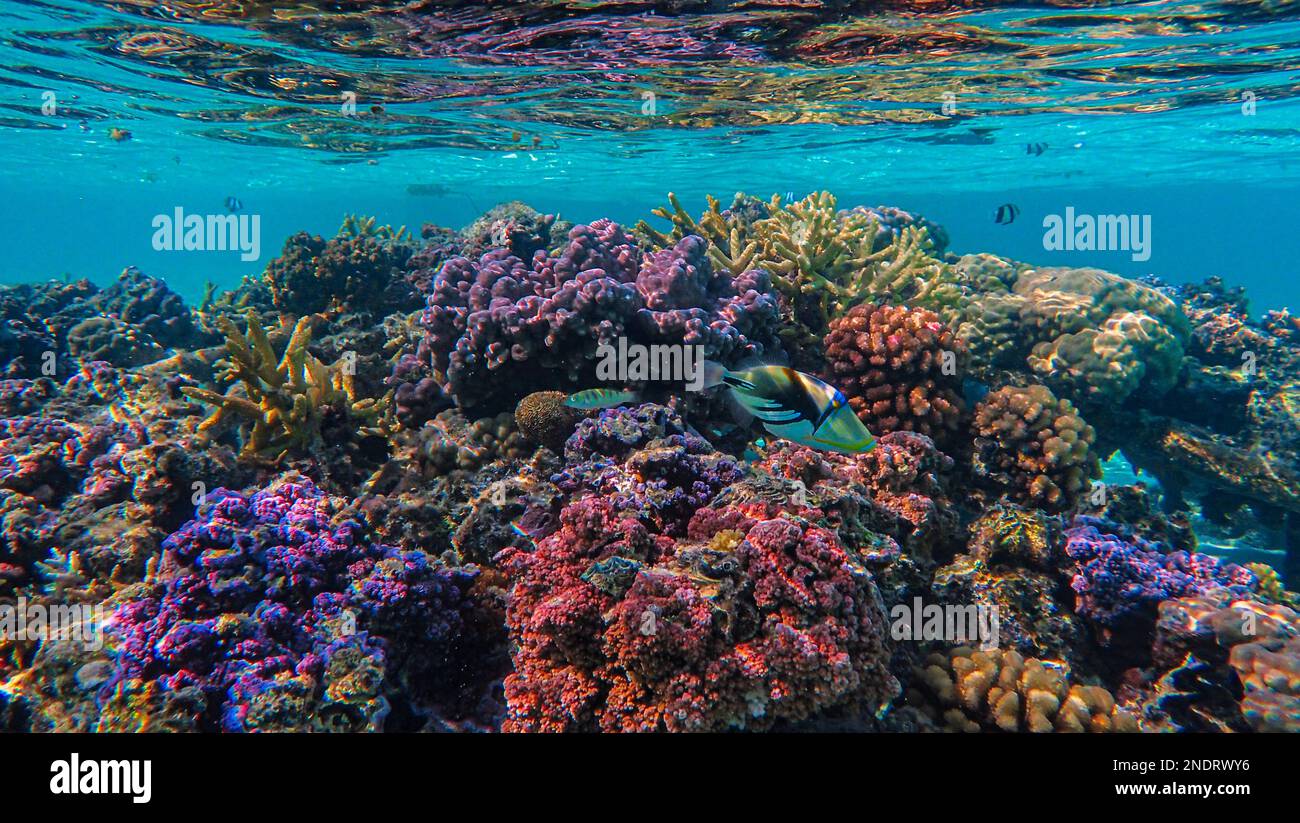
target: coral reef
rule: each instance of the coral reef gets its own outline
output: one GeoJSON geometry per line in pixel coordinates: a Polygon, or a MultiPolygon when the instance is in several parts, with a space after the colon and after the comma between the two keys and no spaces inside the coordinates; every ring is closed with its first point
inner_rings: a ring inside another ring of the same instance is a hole
{"type": "Polygon", "coordinates": [[[86,607],[111,616],[100,647],[65,637],[0,636],[0,729],[46,731],[1136,731],[1244,732],[1300,729],[1300,623],[1294,591],[1300,563],[1300,323],[1286,311],[1252,316],[1244,291],[1217,280],[1178,286],[1079,268],[1043,268],[989,254],[947,254],[943,228],[892,206],[846,208],[824,191],[801,199],[740,195],[691,216],[675,196],[653,213],[669,225],[570,224],[514,200],[456,230],[426,223],[419,236],[350,216],[332,239],[295,234],[263,273],[189,308],[167,285],[130,267],[105,287],[78,280],[0,287],[0,606],[86,607]],[[730,409],[727,391],[692,392],[691,374],[611,370],[629,349],[699,354],[727,365],[786,361],[835,385],[878,439],[861,455],[818,451],[759,431],[730,409]],[[568,394],[597,387],[630,391],[618,406],[581,412],[564,404],[568,394]],[[966,629],[933,636],[895,611],[965,615],[966,629]],[[987,640],[969,621],[995,628],[996,650],[966,648],[987,640]]]}

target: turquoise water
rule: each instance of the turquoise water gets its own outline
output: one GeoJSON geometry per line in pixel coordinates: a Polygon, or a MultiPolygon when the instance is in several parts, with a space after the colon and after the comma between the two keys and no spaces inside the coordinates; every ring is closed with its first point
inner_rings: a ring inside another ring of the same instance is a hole
{"type": "Polygon", "coordinates": [[[720,6],[713,14],[670,16],[654,4],[505,3],[489,15],[470,6],[435,15],[433,4],[341,3],[327,16],[307,4],[2,2],[0,6],[0,153],[0,212],[13,237],[0,282],[84,275],[102,284],[131,263],[195,298],[207,279],[226,286],[259,271],[293,231],[332,232],[346,212],[372,214],[387,223],[462,225],[498,201],[516,198],[580,222],[602,215],[632,223],[674,190],[694,210],[707,194],[835,191],[843,204],[890,204],[920,212],[949,229],[954,251],[989,251],[1039,264],[1086,265],[1180,282],[1216,275],[1249,288],[1255,311],[1300,304],[1292,263],[1300,253],[1295,192],[1300,173],[1300,105],[1295,98],[1300,40],[1300,4],[1292,2],[979,4],[971,11],[926,2],[929,12],[839,12],[720,6]],[[180,207],[191,213],[219,213],[230,195],[262,219],[261,255],[246,263],[233,253],[153,251],[150,219],[180,207]],[[1148,261],[1120,252],[1045,251],[1041,219],[1071,206],[1081,213],[1150,214],[1153,244],[1148,261]],[[1002,203],[1021,209],[1011,226],[993,222],[1002,203]]]}

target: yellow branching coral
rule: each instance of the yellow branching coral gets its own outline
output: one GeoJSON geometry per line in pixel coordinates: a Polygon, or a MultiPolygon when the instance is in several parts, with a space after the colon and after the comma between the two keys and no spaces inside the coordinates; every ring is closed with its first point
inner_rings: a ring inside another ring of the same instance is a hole
{"type": "MultiPolygon", "coordinates": [[[[758,243],[749,236],[749,226],[734,216],[724,214],[719,201],[713,196],[707,196],[708,208],[698,221],[686,211],[674,193],[668,195],[669,207],[657,207],[652,213],[672,223],[672,229],[666,234],[656,230],[643,220],[638,222],[635,230],[654,245],[661,247],[670,246],[685,236],[698,235],[709,242],[708,254],[712,263],[736,277],[752,267],[759,248],[758,243]]],[[[746,196],[738,192],[733,205],[742,203],[746,196]]]]}
{"type": "Polygon", "coordinates": [[[327,366],[308,352],[312,331],[312,317],[301,318],[293,329],[283,355],[277,359],[267,335],[252,311],[247,315],[247,331],[241,333],[230,318],[221,316],[215,322],[226,338],[229,368],[226,376],[237,384],[224,394],[205,389],[189,387],[181,389],[186,396],[217,406],[214,412],[200,426],[200,431],[209,431],[233,414],[250,427],[244,442],[243,455],[279,461],[291,450],[309,448],[319,440],[322,422],[327,410],[339,411],[360,422],[358,433],[383,435],[382,420],[386,400],[356,399],[352,361],[346,355],[333,365],[327,366]]]}
{"type": "Polygon", "coordinates": [[[1043,732],[1138,732],[1138,723],[1132,714],[1118,706],[1111,693],[1102,687],[1073,684],[1067,663],[1026,658],[1013,651],[979,651],[960,646],[945,653],[933,653],[914,673],[922,694],[912,699],[953,732],[989,730],[1043,732]]]}
{"type": "Polygon", "coordinates": [[[410,234],[405,226],[395,229],[386,224],[378,224],[375,216],[365,217],[352,214],[347,214],[337,234],[344,237],[369,237],[394,244],[398,244],[411,240],[410,234]]]}
{"type": "Polygon", "coordinates": [[[930,255],[932,246],[927,229],[916,225],[903,227],[896,235],[881,231],[880,223],[867,211],[855,209],[839,211],[835,196],[824,190],[787,205],[776,195],[768,205],[770,216],[754,224],[753,232],[760,246],[756,264],[772,273],[775,285],[796,307],[796,316],[815,334],[822,334],[830,320],[866,300],[929,306],[942,304],[940,287],[952,283],[943,263],[930,255]],[[881,246],[882,237],[893,237],[881,246]]]}
{"type": "MultiPolygon", "coordinates": [[[[655,209],[653,214],[673,224],[667,232],[660,232],[641,220],[635,230],[651,245],[665,247],[690,234],[708,240],[710,262],[735,276],[751,268],[766,269],[782,298],[783,326],[780,334],[787,350],[802,357],[818,350],[831,321],[863,302],[887,302],[894,305],[920,306],[936,310],[945,321],[960,319],[968,298],[947,265],[933,255],[934,246],[927,228],[923,224],[884,225],[878,211],[859,207],[840,211],[835,195],[823,190],[787,204],[779,194],[765,202],[739,192],[725,211],[715,197],[709,197],[707,210],[697,219],[687,212],[677,197],[670,193],[668,206],[655,209]]],[[[821,365],[811,361],[794,365],[814,371],[821,365]]]]}

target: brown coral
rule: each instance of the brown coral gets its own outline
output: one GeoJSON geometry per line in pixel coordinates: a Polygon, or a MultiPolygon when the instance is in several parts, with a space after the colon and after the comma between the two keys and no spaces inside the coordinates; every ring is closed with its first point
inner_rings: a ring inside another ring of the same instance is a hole
{"type": "Polygon", "coordinates": [[[1100,477],[1100,464],[1092,450],[1096,432],[1080,417],[1069,400],[1058,399],[1045,386],[1035,385],[1024,388],[1006,387],[991,393],[976,407],[974,420],[975,448],[972,455],[972,468],[976,477],[1016,499],[1052,511],[1065,510],[1076,501],[1088,487],[1090,478],[1100,477]]]}
{"type": "Polygon", "coordinates": [[[1300,732],[1300,638],[1293,637],[1285,640],[1277,639],[1240,645],[1233,648],[1230,657],[1230,663],[1239,675],[1245,692],[1241,705],[1243,717],[1258,731],[1283,732],[1300,732]]]}
{"type": "Polygon", "coordinates": [[[832,323],[824,342],[829,369],[828,380],[845,394],[852,408],[875,435],[901,430],[921,432],[942,444],[957,428],[963,408],[959,392],[965,349],[935,312],[923,309],[862,304],[832,323]]]}
{"type": "Polygon", "coordinates": [[[1130,713],[1119,707],[1111,693],[1102,687],[1072,684],[1069,666],[1061,662],[1026,658],[1013,651],[977,651],[963,646],[945,652],[933,654],[914,672],[925,695],[919,700],[936,721],[940,720],[952,731],[990,730],[1044,732],[1137,732],[1137,721],[1130,713]]]}
{"type": "Polygon", "coordinates": [[[545,446],[558,453],[563,450],[564,443],[574,430],[581,415],[564,405],[565,393],[557,391],[539,391],[525,396],[516,406],[514,418],[519,430],[534,443],[545,446]]]}
{"type": "Polygon", "coordinates": [[[413,251],[405,244],[407,236],[404,228],[396,231],[386,226],[377,227],[373,218],[348,217],[338,235],[328,240],[300,231],[286,241],[281,255],[268,264],[264,274],[275,308],[301,315],[333,309],[413,310],[419,306],[419,297],[404,279],[403,270],[413,251]]]}

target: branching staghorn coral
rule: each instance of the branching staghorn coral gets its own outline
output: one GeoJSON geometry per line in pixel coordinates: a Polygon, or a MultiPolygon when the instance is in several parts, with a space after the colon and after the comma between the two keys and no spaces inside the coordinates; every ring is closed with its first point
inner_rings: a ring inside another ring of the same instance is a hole
{"type": "Polygon", "coordinates": [[[636,233],[658,248],[672,247],[678,240],[690,235],[700,236],[709,242],[708,256],[715,265],[731,273],[734,278],[751,268],[759,250],[759,243],[752,238],[749,224],[743,217],[741,209],[750,202],[759,202],[737,192],[731,209],[723,211],[718,200],[711,195],[707,196],[708,208],[697,221],[684,208],[675,194],[670,191],[668,198],[670,207],[657,207],[651,213],[672,223],[672,228],[668,234],[657,231],[642,219],[635,227],[636,233]]]}
{"type": "Polygon", "coordinates": [[[410,233],[404,225],[395,230],[388,224],[379,225],[375,217],[371,216],[367,217],[348,213],[341,224],[338,235],[344,237],[368,237],[395,244],[405,243],[411,240],[410,233]]]}
{"type": "Polygon", "coordinates": [[[382,434],[383,418],[388,399],[356,399],[353,370],[346,356],[329,367],[308,352],[312,331],[312,317],[304,317],[296,323],[283,355],[277,359],[270,341],[252,310],[247,317],[247,331],[242,333],[228,317],[219,317],[215,322],[225,335],[229,361],[228,377],[242,386],[243,394],[227,391],[224,395],[204,388],[183,387],[184,395],[218,407],[200,426],[200,431],[209,431],[232,415],[252,426],[244,441],[243,455],[278,461],[291,451],[309,447],[320,438],[322,422],[328,409],[338,410],[362,423],[358,430],[362,435],[382,434]]]}
{"type": "MultiPolygon", "coordinates": [[[[717,198],[708,197],[708,208],[697,221],[670,192],[669,206],[656,209],[653,214],[673,223],[669,233],[658,232],[643,221],[636,227],[639,234],[657,246],[667,246],[692,233],[709,241],[709,260],[735,274],[754,267],[770,273],[775,289],[781,296],[785,323],[780,335],[787,350],[803,357],[815,351],[831,320],[865,300],[924,306],[936,309],[945,320],[956,319],[961,294],[948,267],[932,255],[934,248],[927,222],[897,210],[858,208],[839,211],[834,194],[824,190],[787,204],[779,194],[765,202],[737,193],[731,207],[723,211],[717,198]]],[[[819,365],[810,360],[796,365],[814,369],[819,365]]]]}

